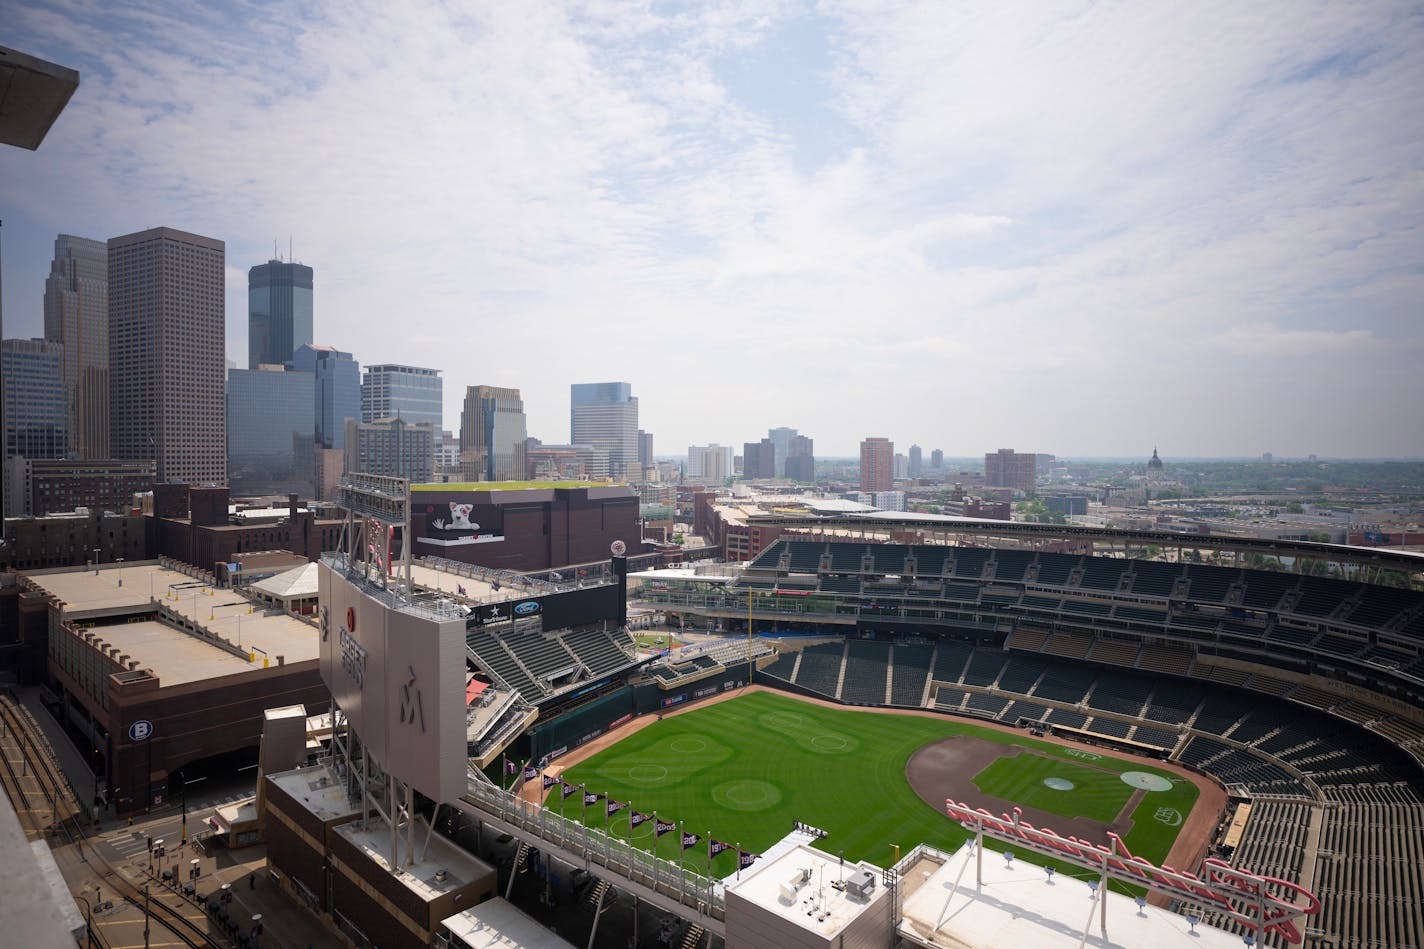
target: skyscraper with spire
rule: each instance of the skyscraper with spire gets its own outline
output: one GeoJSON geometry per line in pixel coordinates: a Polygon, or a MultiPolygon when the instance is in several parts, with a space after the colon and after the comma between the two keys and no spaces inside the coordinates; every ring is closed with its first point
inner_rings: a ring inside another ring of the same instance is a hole
{"type": "Polygon", "coordinates": [[[297,349],[313,342],[313,271],[310,266],[275,259],[250,268],[248,302],[249,338],[248,369],[256,369],[262,364],[281,365],[290,362],[297,349]]]}

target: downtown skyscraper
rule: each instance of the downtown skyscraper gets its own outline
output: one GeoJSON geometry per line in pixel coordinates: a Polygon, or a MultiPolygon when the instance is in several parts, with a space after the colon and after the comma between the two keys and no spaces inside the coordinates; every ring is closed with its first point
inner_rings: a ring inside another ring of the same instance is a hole
{"type": "Polygon", "coordinates": [[[881,437],[868,437],[860,444],[860,487],[863,492],[889,491],[893,485],[894,444],[887,438],[881,437]]]}
{"type": "Polygon", "coordinates": [[[249,369],[256,369],[261,365],[282,365],[291,361],[297,349],[313,342],[313,269],[308,266],[274,259],[249,269],[248,313],[249,369]]]}
{"type": "Polygon", "coordinates": [[[160,227],[108,240],[110,405],[110,442],[114,459],[154,461],[156,481],[226,484],[224,292],[225,245],[222,241],[165,227],[160,227]]]}
{"type": "Polygon", "coordinates": [[[61,234],[55,239],[55,253],[44,289],[44,315],[45,339],[61,345],[60,369],[66,402],[68,450],[83,460],[110,458],[108,251],[105,242],[61,234]]]}
{"type": "Polygon", "coordinates": [[[609,461],[609,474],[616,480],[639,483],[644,479],[639,460],[638,419],[638,400],[631,395],[631,384],[624,382],[571,384],[571,444],[588,445],[607,453],[609,461]]]}
{"type": "Polygon", "coordinates": [[[526,464],[527,424],[520,389],[480,385],[467,387],[461,415],[460,440],[460,464],[462,476],[478,481],[502,481],[521,480],[527,477],[526,464]]]}

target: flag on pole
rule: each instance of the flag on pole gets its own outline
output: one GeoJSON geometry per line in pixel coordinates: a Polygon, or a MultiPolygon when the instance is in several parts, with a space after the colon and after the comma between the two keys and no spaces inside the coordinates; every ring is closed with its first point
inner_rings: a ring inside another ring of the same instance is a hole
{"type": "Polygon", "coordinates": [[[681,843],[683,851],[689,849],[697,845],[701,839],[700,835],[684,831],[681,836],[681,843]]]}
{"type": "Polygon", "coordinates": [[[667,833],[677,829],[676,822],[657,820],[655,822],[655,836],[660,837],[667,833]]]}
{"type": "Polygon", "coordinates": [[[713,858],[726,851],[734,849],[734,844],[723,842],[709,837],[709,859],[713,858]]]}
{"type": "Polygon", "coordinates": [[[518,773],[518,767],[516,763],[506,758],[504,761],[505,769],[505,773],[510,775],[518,773]]]}
{"type": "Polygon", "coordinates": [[[542,779],[543,789],[546,791],[555,786],[561,783],[560,777],[544,775],[542,779]]]}
{"type": "Polygon", "coordinates": [[[467,589],[463,585],[457,584],[457,589],[458,595],[463,596],[467,595],[467,589]]]}
{"type": "Polygon", "coordinates": [[[609,797],[606,804],[606,817],[611,817],[624,808],[628,807],[627,803],[617,801],[609,797]]]}
{"type": "Polygon", "coordinates": [[[630,827],[635,828],[652,819],[651,815],[646,814],[633,810],[630,813],[630,827]]]}
{"type": "Polygon", "coordinates": [[[565,799],[582,789],[583,785],[574,785],[561,781],[562,797],[565,799]]]}
{"type": "Polygon", "coordinates": [[[756,859],[759,859],[762,855],[740,850],[738,852],[738,870],[749,868],[756,859]]]}
{"type": "Polygon", "coordinates": [[[591,804],[596,803],[604,798],[603,794],[585,790],[583,797],[583,803],[585,807],[591,804]]]}
{"type": "Polygon", "coordinates": [[[533,780],[538,773],[538,769],[527,762],[523,770],[523,776],[526,781],[533,780]]]}

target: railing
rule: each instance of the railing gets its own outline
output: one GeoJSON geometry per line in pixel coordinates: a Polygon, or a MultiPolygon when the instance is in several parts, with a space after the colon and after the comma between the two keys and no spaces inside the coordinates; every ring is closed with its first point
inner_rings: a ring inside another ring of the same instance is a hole
{"type": "Polygon", "coordinates": [[[621,877],[648,887],[698,912],[719,920],[725,919],[725,905],[721,882],[681,868],[674,862],[657,857],[628,843],[547,810],[538,804],[521,799],[516,794],[471,776],[463,801],[497,816],[521,829],[563,849],[578,854],[588,861],[602,866],[621,877]]]}

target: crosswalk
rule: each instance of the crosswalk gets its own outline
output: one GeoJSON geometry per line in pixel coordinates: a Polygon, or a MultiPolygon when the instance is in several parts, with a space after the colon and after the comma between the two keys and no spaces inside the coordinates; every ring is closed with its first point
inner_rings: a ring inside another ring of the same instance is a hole
{"type": "Polygon", "coordinates": [[[146,853],[148,846],[146,834],[138,831],[125,830],[104,837],[105,842],[123,858],[127,859],[141,853],[146,853]]]}

